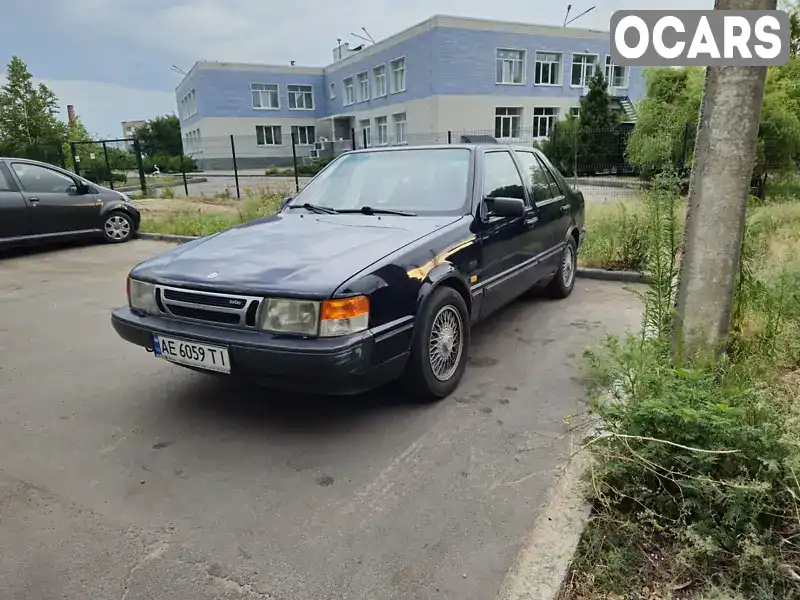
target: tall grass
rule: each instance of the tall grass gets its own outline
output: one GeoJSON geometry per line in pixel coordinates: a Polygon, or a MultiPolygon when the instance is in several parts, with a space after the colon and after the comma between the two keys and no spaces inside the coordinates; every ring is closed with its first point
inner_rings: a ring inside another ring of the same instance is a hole
{"type": "Polygon", "coordinates": [[[205,236],[275,213],[279,209],[282,195],[249,195],[235,205],[237,211],[232,214],[206,211],[199,207],[195,210],[186,210],[175,213],[144,218],[140,228],[144,232],[191,236],[205,236]]]}
{"type": "MultiPolygon", "coordinates": [[[[570,599],[645,598],[748,598],[772,600],[798,597],[800,574],[800,294],[800,201],[753,207],[748,216],[741,269],[737,284],[729,350],[716,365],[676,364],[670,351],[675,272],[682,222],[677,191],[666,186],[647,199],[637,219],[647,243],[643,265],[655,279],[642,296],[645,308],[642,329],[621,339],[613,337],[587,352],[588,367],[593,383],[589,411],[599,425],[599,433],[586,443],[596,458],[588,479],[595,510],[579,546],[563,596],[570,599]]],[[[609,212],[604,231],[617,232],[610,246],[619,247],[629,234],[611,226],[614,217],[620,227],[631,222],[627,214],[609,212]]]]}

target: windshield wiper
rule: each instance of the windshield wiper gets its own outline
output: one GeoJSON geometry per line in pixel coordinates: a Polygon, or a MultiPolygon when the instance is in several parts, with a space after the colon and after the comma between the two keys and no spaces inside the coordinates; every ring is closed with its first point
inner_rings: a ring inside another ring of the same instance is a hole
{"type": "Polygon", "coordinates": [[[305,204],[290,205],[287,207],[291,209],[302,208],[314,212],[318,214],[337,214],[342,211],[338,211],[328,207],[307,203],[303,203],[305,204]]]}
{"type": "Polygon", "coordinates": [[[364,206],[356,209],[339,209],[338,213],[361,213],[367,215],[385,214],[388,215],[411,216],[417,216],[416,213],[398,210],[375,208],[367,206],[364,206]]]}

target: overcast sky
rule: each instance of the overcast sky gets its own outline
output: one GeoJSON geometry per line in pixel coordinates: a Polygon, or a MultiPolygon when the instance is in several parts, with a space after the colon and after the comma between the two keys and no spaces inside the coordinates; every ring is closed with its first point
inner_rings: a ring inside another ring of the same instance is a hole
{"type": "MultiPolygon", "coordinates": [[[[146,119],[175,111],[174,89],[182,76],[169,70],[173,63],[187,72],[196,60],[218,60],[288,64],[291,59],[304,66],[328,65],[337,36],[357,44],[361,41],[349,35],[365,27],[377,41],[437,13],[555,25],[562,24],[568,2],[547,0],[57,0],[0,0],[0,60],[5,65],[13,54],[21,56],[34,76],[47,82],[58,95],[64,113],[66,104],[72,103],[89,130],[103,136],[120,136],[122,120],[146,119]]],[[[713,8],[713,0],[596,0],[596,8],[575,22],[575,26],[608,30],[610,17],[615,10],[669,7],[673,9],[713,8]]],[[[576,16],[592,6],[592,1],[574,0],[571,15],[576,16]]]]}

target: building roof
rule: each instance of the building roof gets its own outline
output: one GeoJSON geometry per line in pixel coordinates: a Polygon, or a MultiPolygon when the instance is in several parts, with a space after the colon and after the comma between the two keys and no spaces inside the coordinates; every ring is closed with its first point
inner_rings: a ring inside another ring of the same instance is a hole
{"type": "Polygon", "coordinates": [[[440,27],[482,30],[521,34],[590,39],[608,40],[610,35],[609,31],[581,28],[475,18],[440,14],[436,14],[422,21],[373,44],[366,46],[363,50],[321,67],[298,66],[281,64],[227,62],[223,61],[197,61],[175,88],[180,89],[186,80],[197,69],[228,69],[313,74],[319,74],[336,70],[360,58],[369,56],[428,30],[440,27]]]}

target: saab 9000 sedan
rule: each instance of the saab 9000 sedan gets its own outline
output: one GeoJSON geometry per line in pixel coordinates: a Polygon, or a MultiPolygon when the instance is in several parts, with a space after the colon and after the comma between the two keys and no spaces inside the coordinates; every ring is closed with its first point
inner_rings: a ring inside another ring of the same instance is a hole
{"type": "Polygon", "coordinates": [[[553,297],[566,298],[573,290],[577,253],[584,236],[584,197],[569,186],[547,158],[534,149],[487,144],[371,149],[347,153],[334,160],[294,197],[285,199],[279,213],[184,244],[134,266],[127,280],[129,305],[112,313],[112,325],[123,339],[143,347],[158,357],[193,369],[250,379],[271,386],[328,394],[357,393],[401,377],[409,384],[415,398],[430,400],[446,397],[457,387],[467,363],[472,325],[535,286],[544,287],[553,297]]]}

